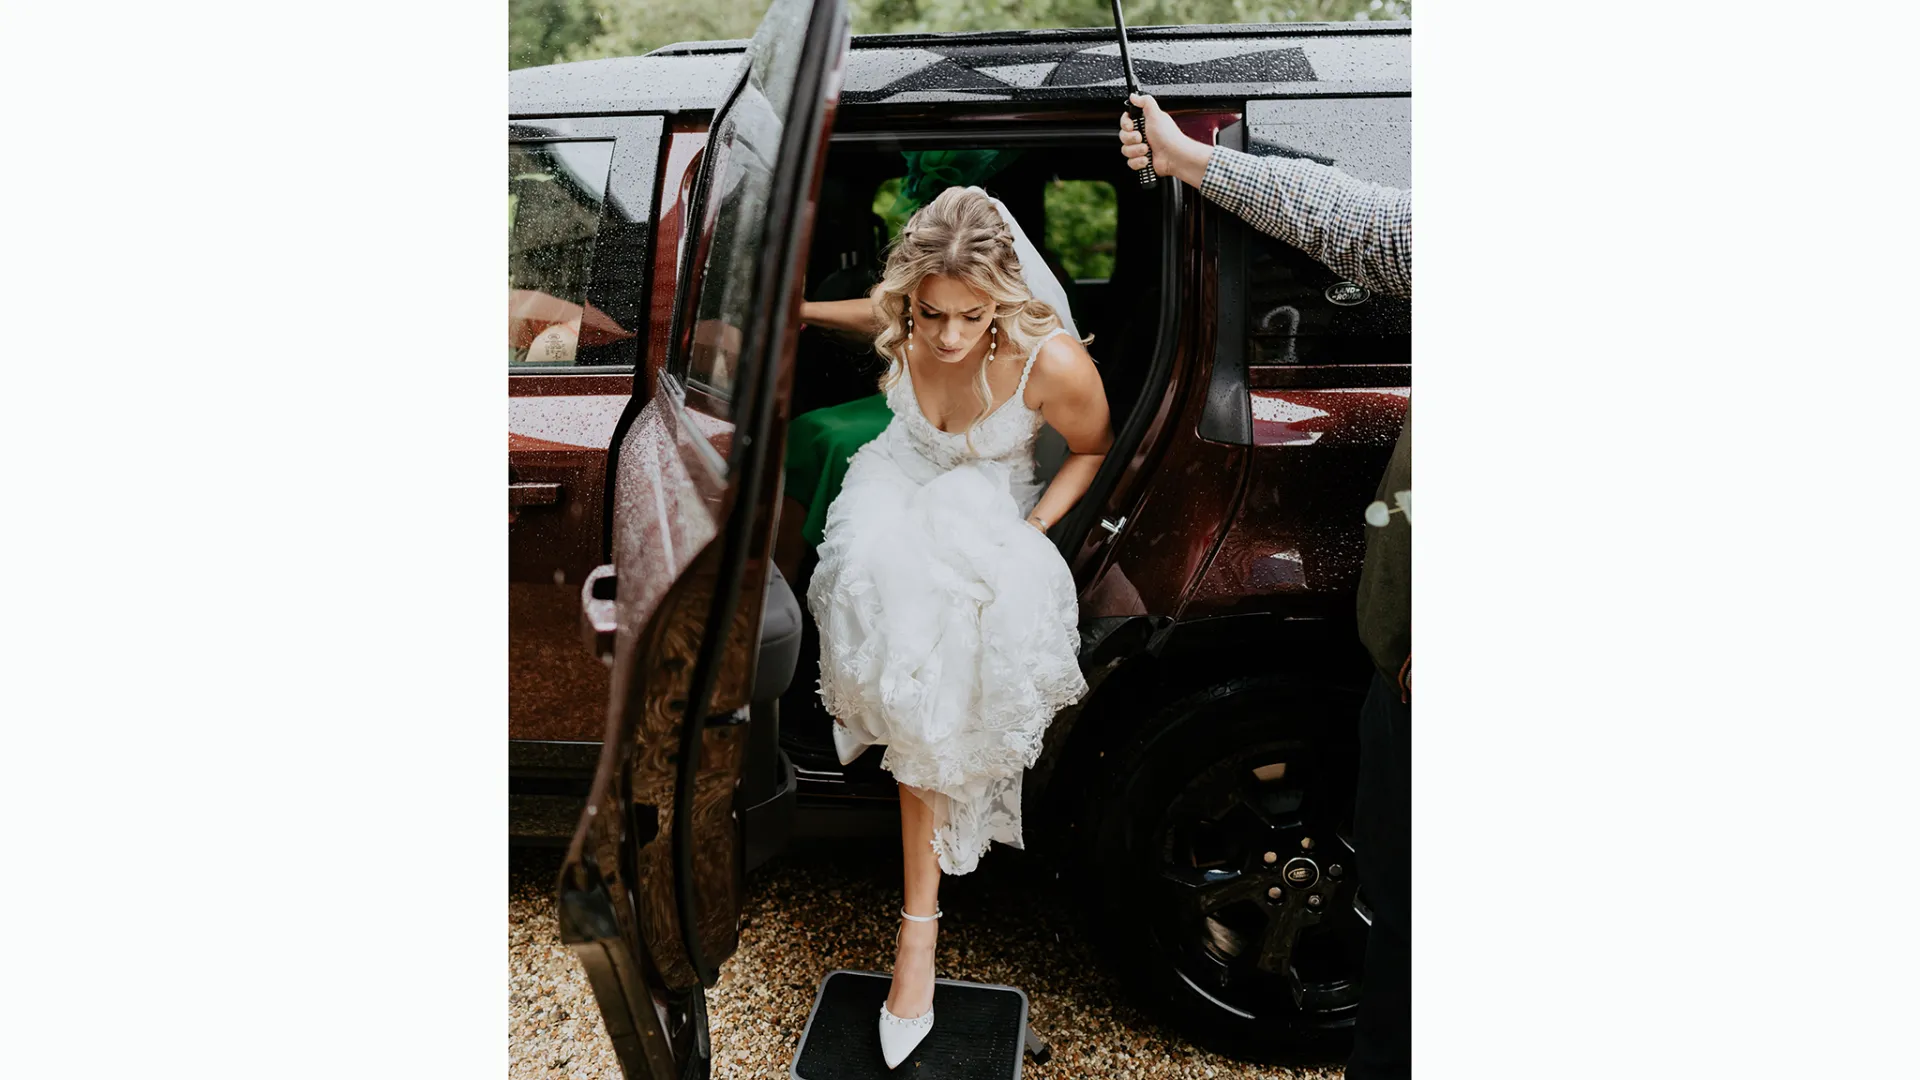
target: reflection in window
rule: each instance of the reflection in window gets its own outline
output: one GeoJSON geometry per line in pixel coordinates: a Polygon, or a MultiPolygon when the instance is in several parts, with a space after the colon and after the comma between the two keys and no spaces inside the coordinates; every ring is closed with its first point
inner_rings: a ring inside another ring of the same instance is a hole
{"type": "Polygon", "coordinates": [[[1326,266],[1285,242],[1247,229],[1247,363],[1258,366],[1306,364],[1401,364],[1410,363],[1411,302],[1363,290],[1326,266]]]}
{"type": "Polygon", "coordinates": [[[1044,246],[1055,254],[1070,277],[1082,281],[1104,281],[1112,276],[1117,232],[1117,197],[1113,186],[1105,181],[1056,179],[1045,185],[1044,196],[1046,237],[1044,246]]]}
{"type": "Polygon", "coordinates": [[[798,75],[799,57],[813,7],[811,0],[774,0],[747,48],[747,77],[732,105],[718,122],[708,146],[711,179],[704,225],[711,234],[693,319],[691,348],[683,361],[670,361],[669,372],[684,375],[689,395],[688,410],[729,423],[746,327],[758,307],[784,298],[756,296],[755,280],[769,241],[768,208],[772,200],[775,163],[798,75]]]}
{"type": "Polygon", "coordinates": [[[747,321],[764,298],[755,296],[755,279],[769,235],[767,210],[772,198],[773,162],[779,145],[783,122],[751,80],[738,96],[715,138],[713,180],[707,219],[713,234],[701,282],[686,373],[688,385],[704,394],[700,409],[720,419],[729,419],[747,321]]]}
{"type": "Polygon", "coordinates": [[[599,229],[613,152],[612,140],[509,144],[509,364],[571,364],[583,339],[590,345],[633,336],[587,302],[595,239],[599,229]]]}

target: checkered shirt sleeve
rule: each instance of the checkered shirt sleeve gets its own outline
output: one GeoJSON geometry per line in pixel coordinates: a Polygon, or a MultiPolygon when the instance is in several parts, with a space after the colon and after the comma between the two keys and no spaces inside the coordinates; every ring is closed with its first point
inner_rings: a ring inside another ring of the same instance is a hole
{"type": "Polygon", "coordinates": [[[1202,193],[1258,229],[1306,252],[1332,269],[1376,291],[1404,298],[1411,296],[1412,193],[1359,180],[1335,168],[1304,159],[1251,155],[1225,147],[1214,147],[1202,182],[1202,193]]]}

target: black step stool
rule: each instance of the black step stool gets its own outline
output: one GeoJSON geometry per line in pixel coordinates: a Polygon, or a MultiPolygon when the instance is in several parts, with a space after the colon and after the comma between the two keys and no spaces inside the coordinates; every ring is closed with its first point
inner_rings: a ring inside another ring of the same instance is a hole
{"type": "Polygon", "coordinates": [[[843,969],[830,972],[822,981],[789,1075],[797,1080],[888,1080],[893,1077],[923,1077],[935,1080],[1019,1080],[1025,1051],[1042,1065],[1050,1058],[1050,1047],[1028,1027],[1028,1000],[1023,991],[1014,987],[936,979],[933,1009],[936,1015],[935,1027],[897,1070],[888,1071],[882,1058],[877,1031],[880,1007],[887,998],[891,980],[888,974],[843,969]]]}

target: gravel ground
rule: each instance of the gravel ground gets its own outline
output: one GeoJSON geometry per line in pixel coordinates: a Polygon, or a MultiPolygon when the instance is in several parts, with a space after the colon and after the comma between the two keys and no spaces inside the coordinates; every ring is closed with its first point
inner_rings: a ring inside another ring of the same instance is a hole
{"type": "MultiPolygon", "coordinates": [[[[1294,1069],[1246,1065],[1190,1046],[1122,1002],[1049,883],[1035,880],[1023,853],[996,848],[974,874],[943,881],[939,976],[1019,986],[1029,993],[1033,1028],[1052,1042],[1053,1058],[1045,1067],[1027,1061],[1023,1075],[1040,1080],[1143,1080],[1235,1077],[1250,1080],[1333,1080],[1344,1075],[1338,1066],[1294,1069]]],[[[717,1080],[786,1077],[821,976],[837,967],[884,971],[890,966],[899,880],[898,857],[844,851],[802,851],[783,856],[750,876],[741,946],[708,996],[717,1080]]],[[[558,939],[551,891],[560,860],[555,851],[519,850],[511,858],[509,910],[511,1078],[593,1077],[619,1080],[619,1070],[583,972],[558,939]]]]}

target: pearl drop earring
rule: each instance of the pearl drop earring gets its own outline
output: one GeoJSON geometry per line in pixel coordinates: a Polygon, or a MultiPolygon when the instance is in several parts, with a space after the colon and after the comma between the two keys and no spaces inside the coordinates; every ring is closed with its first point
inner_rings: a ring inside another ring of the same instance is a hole
{"type": "Polygon", "coordinates": [[[989,351],[986,362],[990,363],[994,361],[997,348],[997,324],[990,324],[990,342],[989,351]]]}
{"type": "Polygon", "coordinates": [[[906,319],[907,351],[911,353],[913,346],[913,321],[910,315],[906,319]]]}

